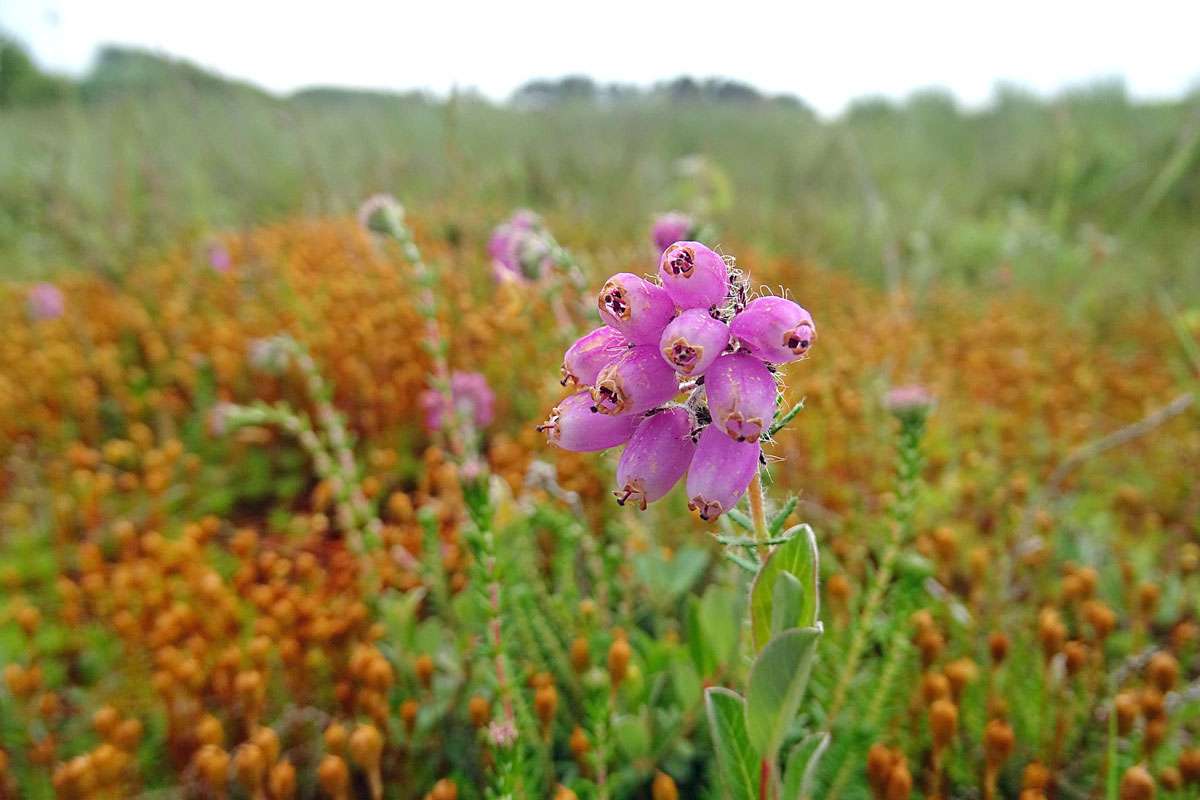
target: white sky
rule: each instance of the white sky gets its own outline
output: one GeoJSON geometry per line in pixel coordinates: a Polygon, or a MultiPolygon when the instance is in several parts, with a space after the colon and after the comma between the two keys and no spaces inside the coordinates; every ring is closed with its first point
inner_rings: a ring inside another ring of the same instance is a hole
{"type": "Polygon", "coordinates": [[[1139,0],[1135,3],[1067,0],[939,1],[929,0],[782,2],[739,0],[729,2],[514,0],[471,3],[458,0],[339,1],[213,0],[190,2],[119,0],[0,0],[0,25],[28,44],[42,65],[74,73],[83,72],[100,43],[134,44],[162,51],[281,92],[312,84],[401,89],[422,88],[444,93],[454,86],[475,88],[500,100],[529,78],[587,74],[598,80],[646,84],[684,74],[738,78],[768,92],[791,92],[826,114],[839,112],[849,100],[872,93],[899,98],[929,85],[947,88],[968,104],[985,103],[998,81],[1013,82],[1043,93],[1096,78],[1122,76],[1133,95],[1144,97],[1173,97],[1200,83],[1200,1],[1139,0]]]}

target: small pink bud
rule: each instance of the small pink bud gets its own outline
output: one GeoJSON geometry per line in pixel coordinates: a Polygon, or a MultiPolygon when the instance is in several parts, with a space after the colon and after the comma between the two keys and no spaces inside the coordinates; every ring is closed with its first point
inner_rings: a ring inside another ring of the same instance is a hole
{"type": "Polygon", "coordinates": [[[884,403],[886,408],[898,416],[903,417],[924,414],[934,405],[934,398],[927,388],[919,384],[910,384],[891,388],[885,396],[884,403]]]}
{"type": "Polygon", "coordinates": [[[759,441],[737,442],[727,436],[714,425],[710,425],[702,432],[688,471],[686,486],[690,509],[698,513],[702,520],[711,521],[735,506],[748,487],[758,468],[760,449],[759,441]]]}
{"type": "Polygon", "coordinates": [[[599,294],[598,303],[601,318],[606,324],[620,332],[633,344],[657,344],[663,329],[675,314],[674,303],[665,289],[631,273],[619,273],[608,280],[599,294]]]}
{"type": "Polygon", "coordinates": [[[41,282],[30,288],[27,298],[27,305],[30,316],[36,320],[46,320],[57,319],[63,316],[65,309],[65,303],[63,293],[58,287],[51,283],[41,282]]]}
{"type": "Polygon", "coordinates": [[[805,358],[816,338],[815,325],[810,314],[796,303],[780,297],[764,296],[751,301],[730,323],[731,333],[739,341],[744,349],[756,357],[771,363],[785,363],[805,358]]]}
{"type": "Polygon", "coordinates": [[[562,377],[561,384],[566,385],[569,381],[582,386],[590,386],[594,384],[600,371],[621,356],[629,346],[623,336],[615,330],[607,326],[603,326],[583,336],[570,346],[565,353],[561,370],[562,377]]]}
{"type": "Polygon", "coordinates": [[[656,346],[640,345],[629,350],[618,359],[601,370],[591,391],[594,406],[601,414],[612,415],[636,414],[647,411],[672,399],[679,391],[678,381],[673,370],[661,357],[656,346]]]}
{"type": "Polygon", "coordinates": [[[616,478],[618,490],[614,492],[620,505],[630,501],[644,510],[648,503],[655,502],[671,490],[687,470],[697,445],[691,437],[695,421],[691,411],[679,405],[662,411],[644,419],[625,448],[618,463],[616,478]]]}
{"type": "Polygon", "coordinates": [[[700,377],[724,351],[729,341],[730,331],[725,323],[713,318],[706,310],[697,308],[684,311],[667,325],[660,340],[660,348],[663,356],[678,373],[689,378],[700,377]]]}
{"type": "Polygon", "coordinates": [[[709,308],[723,303],[728,292],[729,277],[727,265],[719,255],[699,242],[683,241],[669,245],[660,257],[659,275],[664,287],[676,305],[682,308],[709,308]]]}
{"type": "Polygon", "coordinates": [[[761,361],[748,354],[736,353],[722,356],[709,369],[705,378],[705,387],[709,409],[714,426],[738,442],[757,441],[773,420],[777,393],[777,387],[773,375],[761,361]]]}
{"type": "Polygon", "coordinates": [[[687,214],[679,212],[669,212],[656,218],[653,224],[651,235],[657,252],[661,254],[667,247],[676,242],[688,238],[696,227],[693,221],[687,214]]]}
{"type": "Polygon", "coordinates": [[[537,429],[546,433],[548,443],[568,451],[579,452],[597,451],[620,445],[629,440],[640,421],[639,417],[632,415],[616,417],[597,413],[592,410],[592,398],[588,391],[583,390],[565,398],[551,410],[549,418],[537,429]]]}

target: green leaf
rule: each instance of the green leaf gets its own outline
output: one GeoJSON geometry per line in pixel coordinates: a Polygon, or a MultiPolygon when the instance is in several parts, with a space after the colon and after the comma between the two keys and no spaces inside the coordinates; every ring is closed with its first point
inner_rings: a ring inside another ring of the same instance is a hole
{"type": "Polygon", "coordinates": [[[772,594],[770,635],[775,636],[794,626],[795,610],[804,604],[804,589],[799,579],[790,572],[782,572],[777,577],[772,594]]]}
{"type": "Polygon", "coordinates": [[[790,538],[772,551],[754,579],[750,592],[752,635],[756,651],[762,651],[773,633],[772,621],[776,613],[785,614],[786,623],[781,629],[811,627],[816,623],[819,611],[818,574],[818,553],[813,530],[807,525],[799,525],[789,530],[790,538]],[[803,591],[794,609],[775,610],[775,586],[784,571],[798,579],[803,591]]]}
{"type": "Polygon", "coordinates": [[[703,686],[700,675],[690,660],[675,657],[670,665],[674,691],[681,707],[686,709],[693,708],[701,697],[703,686]]]}
{"type": "Polygon", "coordinates": [[[710,556],[708,551],[697,548],[682,548],[669,560],[664,558],[656,552],[644,553],[634,557],[634,567],[640,580],[649,588],[654,601],[662,605],[669,605],[690,588],[701,576],[708,565],[710,556]]]}
{"type": "Polygon", "coordinates": [[[772,537],[778,536],[791,513],[795,510],[798,505],[799,499],[796,495],[791,495],[782,507],[771,517],[768,527],[769,532],[772,537]]]}
{"type": "Polygon", "coordinates": [[[783,797],[789,800],[807,800],[812,796],[813,784],[817,767],[830,742],[830,734],[823,732],[808,734],[791,750],[786,763],[783,797]]]}
{"type": "Polygon", "coordinates": [[[749,532],[754,532],[754,527],[750,517],[743,512],[735,508],[731,508],[725,512],[725,516],[730,520],[736,523],[745,530],[749,532]]]}
{"type": "Polygon", "coordinates": [[[747,733],[753,746],[767,760],[773,762],[779,751],[788,728],[798,712],[807,684],[822,629],[818,627],[795,628],[785,631],[771,640],[759,655],[751,671],[746,702],[747,733]]]}
{"type": "Polygon", "coordinates": [[[722,666],[732,662],[741,637],[741,624],[744,612],[744,603],[739,601],[743,595],[732,588],[712,585],[705,592],[700,603],[700,625],[705,641],[711,649],[716,658],[717,666],[722,666]]]}
{"type": "Polygon", "coordinates": [[[612,730],[613,737],[622,753],[631,760],[645,757],[650,752],[650,738],[648,718],[643,714],[636,715],[620,715],[614,720],[612,730]]]}
{"type": "Polygon", "coordinates": [[[724,800],[757,800],[759,787],[759,759],[748,738],[745,714],[745,702],[738,694],[724,687],[711,687],[705,691],[706,710],[716,758],[719,780],[724,800]]]}

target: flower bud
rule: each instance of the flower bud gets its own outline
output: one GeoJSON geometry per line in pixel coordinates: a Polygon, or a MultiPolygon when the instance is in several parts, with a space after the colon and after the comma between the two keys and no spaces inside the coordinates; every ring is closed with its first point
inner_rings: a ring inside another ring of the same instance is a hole
{"type": "Polygon", "coordinates": [[[876,796],[882,795],[886,790],[889,779],[897,760],[895,753],[884,744],[878,742],[870,746],[867,755],[867,763],[866,770],[869,784],[876,796]]]}
{"type": "Polygon", "coordinates": [[[607,280],[599,295],[597,302],[601,318],[605,324],[621,333],[632,344],[658,344],[663,329],[675,314],[675,304],[665,289],[631,273],[620,273],[607,280]]]}
{"type": "Polygon", "coordinates": [[[721,256],[699,242],[682,241],[669,245],[660,256],[659,275],[664,287],[675,304],[684,309],[695,308],[707,309],[722,304],[728,294],[729,278],[728,268],[721,256]]]}
{"type": "Polygon", "coordinates": [[[810,314],[796,303],[779,297],[763,296],[752,301],[730,323],[732,336],[740,342],[743,349],[758,358],[771,363],[786,363],[804,358],[808,353],[816,337],[815,325],[810,314]]]}
{"type": "Polygon", "coordinates": [[[468,714],[472,725],[477,728],[481,728],[487,724],[490,720],[491,714],[491,704],[487,699],[478,695],[471,697],[468,703],[468,714]]]}
{"type": "Polygon", "coordinates": [[[907,764],[901,759],[893,769],[888,779],[885,794],[886,800],[908,800],[912,792],[913,780],[907,764]]]}
{"type": "Polygon", "coordinates": [[[1182,751],[1179,757],[1179,769],[1184,783],[1191,785],[1200,785],[1200,747],[1194,747],[1182,751]]]}
{"type": "Polygon", "coordinates": [[[760,446],[757,440],[750,442],[737,442],[727,436],[713,424],[702,432],[687,475],[686,488],[690,509],[698,513],[702,520],[711,521],[735,505],[746,490],[758,469],[760,446]]]}
{"type": "Polygon", "coordinates": [[[553,721],[558,705],[558,695],[554,685],[548,684],[539,687],[536,691],[534,698],[534,710],[544,729],[548,729],[553,721]]]}
{"type": "Polygon", "coordinates": [[[729,341],[730,333],[728,325],[714,318],[704,309],[687,309],[668,324],[664,330],[659,344],[663,356],[676,372],[688,378],[693,378],[701,376],[725,350],[729,341]]]}
{"type": "Polygon", "coordinates": [[[578,635],[572,642],[570,648],[570,660],[572,667],[576,672],[581,674],[587,670],[590,664],[590,647],[587,638],[578,635]]]}
{"type": "Polygon", "coordinates": [[[1011,754],[1015,743],[1015,737],[1012,729],[1004,720],[993,719],[986,726],[984,732],[984,750],[986,762],[993,767],[997,767],[1005,762],[1011,754]]]}
{"type": "Polygon", "coordinates": [[[1128,735],[1132,730],[1140,710],[1138,699],[1130,692],[1121,692],[1115,698],[1113,712],[1116,716],[1118,734],[1122,736],[1128,735]]]}
{"type": "Polygon", "coordinates": [[[951,701],[944,699],[936,700],[931,706],[929,713],[930,727],[934,750],[939,751],[945,748],[952,740],[958,725],[958,710],[951,701]]]}
{"type": "Polygon", "coordinates": [[[709,409],[715,426],[736,442],[757,442],[773,421],[777,392],[774,376],[760,360],[746,354],[730,354],[721,357],[709,368],[705,381],[705,386],[709,409]]]}
{"type": "Polygon", "coordinates": [[[561,369],[561,383],[565,386],[569,382],[582,386],[590,386],[594,384],[601,370],[621,356],[628,347],[626,340],[619,332],[606,325],[594,330],[575,341],[565,352],[561,369]]]}
{"type": "Polygon", "coordinates": [[[354,763],[364,770],[370,771],[378,769],[383,747],[383,739],[378,729],[370,724],[358,725],[349,738],[348,745],[349,752],[354,763]]]}
{"type": "Polygon", "coordinates": [[[648,503],[657,501],[673,488],[687,470],[696,448],[691,436],[694,420],[692,413],[681,405],[665,410],[643,420],[624,450],[618,464],[616,477],[618,489],[614,493],[622,506],[630,500],[644,511],[648,503]]]}
{"type": "Polygon", "coordinates": [[[1144,767],[1138,765],[1129,768],[1124,774],[1119,784],[1119,800],[1153,800],[1156,794],[1154,781],[1150,774],[1144,767]]]}
{"type": "Polygon", "coordinates": [[[28,292],[27,299],[27,307],[30,317],[36,321],[56,319],[62,317],[65,310],[65,303],[62,291],[53,284],[43,282],[35,284],[28,292]]]}
{"type": "Polygon", "coordinates": [[[566,398],[551,410],[549,418],[537,429],[546,433],[548,442],[565,450],[576,452],[585,452],[602,450],[622,444],[629,440],[641,419],[635,415],[613,416],[592,412],[592,396],[586,389],[566,398]]]}
{"type": "Polygon", "coordinates": [[[602,414],[616,416],[641,413],[663,404],[672,399],[679,392],[679,385],[673,369],[658,354],[657,347],[638,346],[629,350],[618,359],[601,370],[591,391],[594,408],[602,414]]]}
{"type": "Polygon", "coordinates": [[[349,772],[345,762],[340,756],[330,754],[324,757],[320,763],[317,772],[318,781],[323,792],[331,798],[340,799],[346,797],[349,784],[349,772]]]}
{"type": "Polygon", "coordinates": [[[337,722],[333,722],[324,730],[323,737],[326,750],[331,753],[338,754],[342,753],[346,745],[348,734],[344,726],[337,722]]]}
{"type": "Polygon", "coordinates": [[[632,650],[625,636],[618,636],[611,644],[608,654],[608,669],[611,683],[614,688],[620,685],[626,676],[630,659],[632,655],[632,650]]]}
{"type": "Polygon", "coordinates": [[[1173,689],[1179,674],[1179,664],[1173,655],[1165,651],[1161,651],[1153,655],[1147,667],[1147,676],[1152,684],[1157,687],[1160,692],[1166,693],[1173,689]]]}
{"type": "Polygon", "coordinates": [[[434,660],[429,654],[420,654],[414,662],[414,671],[419,682],[423,688],[428,689],[431,687],[435,668],[434,660]]]}
{"type": "Polygon", "coordinates": [[[671,776],[664,772],[658,771],[653,781],[651,789],[652,800],[678,800],[679,795],[677,787],[671,776]]]}
{"type": "Polygon", "coordinates": [[[568,744],[574,758],[580,762],[586,757],[590,749],[590,742],[584,729],[577,724],[573,729],[568,741],[568,744]]]}
{"type": "Polygon", "coordinates": [[[275,800],[289,800],[296,795],[297,780],[295,767],[288,760],[281,760],[270,771],[268,782],[271,796],[275,800]]]}
{"type": "Polygon", "coordinates": [[[653,223],[651,234],[656,250],[660,254],[670,246],[675,243],[685,239],[691,235],[696,226],[693,220],[686,214],[679,212],[670,212],[658,216],[653,223]]]}
{"type": "Polygon", "coordinates": [[[1009,639],[1005,633],[998,631],[994,631],[989,636],[988,645],[990,654],[993,664],[997,666],[1003,662],[1008,652],[1009,646],[1009,639]]]}

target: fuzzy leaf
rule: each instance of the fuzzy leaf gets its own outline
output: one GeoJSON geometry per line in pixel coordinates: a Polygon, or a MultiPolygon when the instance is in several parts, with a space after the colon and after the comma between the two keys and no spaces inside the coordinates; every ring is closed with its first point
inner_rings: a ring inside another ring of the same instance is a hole
{"type": "Polygon", "coordinates": [[[752,635],[756,651],[762,651],[773,633],[772,620],[778,612],[786,622],[781,629],[811,627],[816,623],[819,612],[818,578],[819,572],[818,553],[814,535],[809,525],[799,525],[789,530],[790,538],[772,551],[754,579],[750,592],[752,635]],[[790,613],[775,610],[775,587],[780,574],[788,572],[798,580],[803,590],[798,603],[790,613]]]}
{"type": "Polygon", "coordinates": [[[751,671],[746,702],[747,733],[753,746],[766,759],[772,762],[778,753],[788,728],[797,714],[806,689],[822,629],[818,627],[793,628],[785,631],[771,640],[759,655],[751,671]]]}
{"type": "Polygon", "coordinates": [[[788,518],[798,505],[799,499],[796,495],[791,495],[782,507],[774,514],[769,522],[768,530],[772,537],[778,536],[782,530],[788,518]]]}
{"type": "Polygon", "coordinates": [[[785,571],[778,574],[772,594],[770,629],[770,635],[774,636],[796,625],[794,618],[797,609],[802,607],[804,602],[804,588],[799,579],[790,572],[785,571]]]}
{"type": "Polygon", "coordinates": [[[717,764],[717,770],[722,791],[721,796],[727,800],[757,800],[759,789],[759,759],[748,738],[745,716],[745,702],[737,693],[722,687],[712,687],[705,691],[706,708],[717,764]]]}
{"type": "Polygon", "coordinates": [[[789,800],[807,800],[812,796],[813,784],[817,767],[830,742],[829,733],[819,732],[807,735],[791,750],[786,763],[783,797],[789,800]]]}

